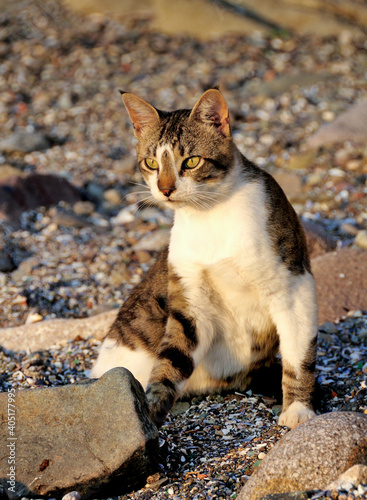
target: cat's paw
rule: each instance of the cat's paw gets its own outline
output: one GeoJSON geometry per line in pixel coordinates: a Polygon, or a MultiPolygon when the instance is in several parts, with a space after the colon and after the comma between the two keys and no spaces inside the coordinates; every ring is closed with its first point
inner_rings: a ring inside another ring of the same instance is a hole
{"type": "Polygon", "coordinates": [[[311,409],[300,402],[295,401],[288,407],[286,411],[282,412],[280,416],[279,415],[278,425],[285,426],[291,428],[293,428],[301,423],[310,419],[315,416],[315,412],[311,409]]]}
{"type": "Polygon", "coordinates": [[[175,391],[173,385],[168,383],[160,382],[149,383],[146,392],[148,403],[149,410],[151,418],[158,428],[161,427],[164,422],[169,411],[172,407],[174,403],[175,399],[175,391]]]}

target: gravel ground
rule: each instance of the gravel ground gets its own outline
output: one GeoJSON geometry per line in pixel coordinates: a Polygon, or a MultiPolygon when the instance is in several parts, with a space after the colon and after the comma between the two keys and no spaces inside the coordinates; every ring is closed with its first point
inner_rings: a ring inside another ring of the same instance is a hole
{"type": "MultiPolygon", "coordinates": [[[[290,197],[299,215],[322,223],[330,235],[337,238],[340,246],[352,244],[357,233],[367,229],[367,148],[349,142],[320,150],[317,155],[305,150],[305,142],[322,124],[332,121],[336,115],[367,95],[367,36],[350,36],[346,32],[328,39],[279,35],[228,36],[218,40],[202,42],[183,36],[170,37],[149,31],[149,23],[140,17],[122,24],[103,16],[78,17],[66,11],[57,1],[27,2],[14,12],[0,12],[0,128],[4,137],[18,130],[39,131],[52,141],[51,149],[24,154],[17,152],[0,154],[0,173],[10,167],[22,173],[57,173],[83,190],[85,201],[70,206],[65,203],[24,213],[16,229],[0,221],[0,253],[11,257],[11,269],[0,269],[0,327],[7,327],[55,317],[85,317],[120,305],[165,244],[173,215],[159,207],[145,206],[146,189],[134,167],[132,130],[116,89],[131,90],[164,110],[192,106],[206,88],[219,83],[230,106],[235,140],[245,155],[274,174],[288,172],[302,178],[302,186],[290,197]]],[[[286,430],[275,425],[280,401],[254,392],[197,398],[181,403],[162,429],[162,468],[157,476],[151,478],[147,487],[122,499],[208,499],[233,498],[264,456],[286,430]]],[[[367,413],[367,311],[356,311],[336,324],[324,324],[320,331],[317,366],[320,411],[351,410],[367,413]]],[[[99,342],[75,340],[36,354],[0,352],[1,390],[73,383],[81,380],[95,357],[99,342]]]]}

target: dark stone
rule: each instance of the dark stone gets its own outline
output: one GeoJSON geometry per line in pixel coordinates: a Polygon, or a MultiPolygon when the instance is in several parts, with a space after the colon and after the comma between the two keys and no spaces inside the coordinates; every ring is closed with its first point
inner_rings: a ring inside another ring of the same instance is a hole
{"type": "MultiPolygon", "coordinates": [[[[315,417],[308,421],[301,424],[286,435],[273,447],[241,491],[238,500],[261,500],[265,495],[303,492],[315,489],[324,490],[330,482],[335,480],[344,472],[356,464],[367,464],[367,416],[361,413],[343,412],[333,412],[315,417]]],[[[279,498],[289,498],[283,496],[279,498]]]]}
{"type": "Polygon", "coordinates": [[[322,255],[335,249],[337,244],[336,239],[329,235],[322,225],[312,221],[304,219],[301,219],[302,225],[305,232],[307,244],[311,258],[318,257],[316,256],[322,255]]]}
{"type": "Polygon", "coordinates": [[[43,175],[39,174],[32,174],[25,177],[13,176],[7,178],[0,181],[0,218],[7,220],[14,225],[18,224],[21,213],[27,210],[34,209],[40,206],[50,206],[62,201],[72,204],[82,199],[79,190],[62,177],[56,175],[50,174],[43,175]]]}
{"type": "Polygon", "coordinates": [[[116,368],[106,373],[100,380],[80,384],[33,390],[22,390],[15,393],[15,421],[15,429],[8,429],[8,393],[0,394],[0,439],[2,443],[13,444],[16,470],[16,482],[13,493],[10,489],[9,479],[11,450],[7,446],[0,456],[0,484],[9,498],[19,499],[45,496],[59,498],[72,491],[78,491],[84,499],[117,496],[145,484],[145,479],[156,470],[159,450],[157,429],[150,419],[145,394],[141,386],[127,369],[116,368]]]}

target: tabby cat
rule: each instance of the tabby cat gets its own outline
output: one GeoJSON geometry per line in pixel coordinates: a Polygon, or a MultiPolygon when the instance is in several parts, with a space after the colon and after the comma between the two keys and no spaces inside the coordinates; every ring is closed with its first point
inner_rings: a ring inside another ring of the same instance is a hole
{"type": "Polygon", "coordinates": [[[137,156],[141,172],[154,198],[175,210],[175,214],[169,247],[160,257],[123,305],[102,346],[91,376],[98,377],[113,367],[123,366],[130,370],[145,388],[152,418],[160,427],[176,399],[184,393],[203,393],[245,387],[253,370],[272,362],[280,350],[282,365],[283,410],[278,424],[292,427],[314,415],[312,404],[317,326],[317,309],[314,283],[304,234],[297,216],[280,187],[272,177],[246,159],[233,142],[227,104],[219,90],[211,89],[203,94],[192,110],[160,111],[132,93],[122,93],[122,98],[134,127],[137,142],[137,156]]]}

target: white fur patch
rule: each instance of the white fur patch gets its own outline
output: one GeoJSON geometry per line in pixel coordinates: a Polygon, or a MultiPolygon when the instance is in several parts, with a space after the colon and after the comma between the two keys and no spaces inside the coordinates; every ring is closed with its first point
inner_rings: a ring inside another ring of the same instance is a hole
{"type": "Polygon", "coordinates": [[[111,369],[117,367],[123,367],[129,370],[145,389],[156,358],[146,350],[140,349],[134,351],[127,347],[116,343],[116,341],[107,337],[104,341],[100,349],[99,355],[95,365],[94,365],[89,374],[90,378],[99,378],[106,372],[111,369]]]}
{"type": "Polygon", "coordinates": [[[303,403],[295,401],[288,408],[288,409],[279,416],[278,424],[282,426],[286,426],[287,427],[292,428],[299,424],[312,418],[316,415],[314,411],[304,405],[303,403]]]}

